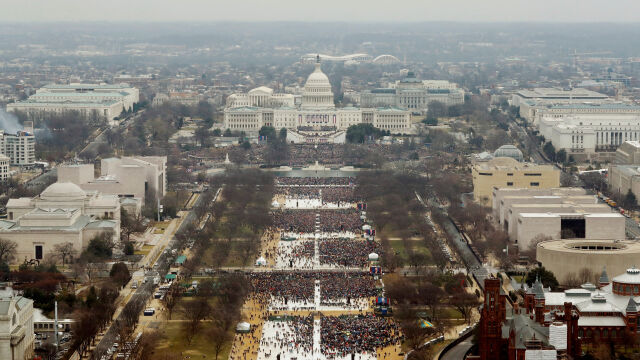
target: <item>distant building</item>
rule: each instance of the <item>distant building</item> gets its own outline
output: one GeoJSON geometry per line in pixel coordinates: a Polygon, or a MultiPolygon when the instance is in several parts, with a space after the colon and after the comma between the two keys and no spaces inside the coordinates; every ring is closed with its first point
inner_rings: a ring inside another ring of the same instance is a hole
{"type": "Polygon", "coordinates": [[[536,114],[536,110],[547,106],[578,103],[588,102],[593,103],[603,103],[611,101],[607,95],[585,89],[575,88],[571,89],[549,88],[536,88],[532,89],[523,89],[518,91],[512,95],[512,105],[520,108],[520,116],[532,122],[536,114]]]}
{"type": "Polygon", "coordinates": [[[413,72],[409,72],[407,76],[403,79],[398,81],[389,88],[380,88],[362,92],[360,96],[361,107],[392,106],[407,110],[426,112],[428,108],[429,103],[433,101],[438,101],[448,106],[462,104],[464,103],[465,93],[463,89],[458,88],[456,84],[451,83],[445,80],[418,80],[413,72]]]}
{"type": "Polygon", "coordinates": [[[634,141],[626,141],[621,145],[618,148],[615,153],[614,163],[618,165],[640,165],[640,141],[634,141]]]}
{"type": "Polygon", "coordinates": [[[95,116],[105,118],[108,122],[112,120],[124,111],[132,110],[135,103],[139,102],[139,90],[126,84],[49,84],[38,90],[26,100],[8,104],[6,110],[12,112],[19,111],[24,112],[35,118],[43,118],[52,113],[60,114],[66,111],[78,111],[84,116],[95,116]]]}
{"type": "Polygon", "coordinates": [[[640,124],[637,120],[640,116],[640,106],[621,104],[605,104],[599,105],[595,104],[581,105],[565,105],[541,110],[537,118],[537,125],[541,135],[548,141],[552,142],[556,150],[564,149],[569,153],[592,153],[606,151],[614,151],[626,141],[638,141],[640,134],[640,124]]]}
{"type": "Polygon", "coordinates": [[[21,360],[32,359],[34,352],[34,313],[33,300],[21,296],[15,295],[11,288],[4,287],[0,289],[0,359],[7,360],[21,360]]]}
{"type": "Polygon", "coordinates": [[[607,179],[610,191],[623,197],[630,191],[638,198],[640,198],[640,165],[611,165],[608,172],[607,179]]]}
{"type": "Polygon", "coordinates": [[[113,195],[102,195],[97,192],[86,192],[73,183],[55,183],[46,188],[41,194],[33,198],[28,197],[9,199],[7,206],[7,220],[0,220],[0,237],[17,243],[16,262],[33,259],[38,260],[43,260],[46,254],[53,252],[55,245],[71,242],[78,253],[82,252],[86,247],[91,239],[100,234],[106,232],[113,234],[114,241],[119,241],[120,227],[120,203],[118,197],[113,195]]]}
{"type": "Polygon", "coordinates": [[[499,157],[486,161],[478,161],[473,164],[472,171],[474,199],[481,204],[487,206],[492,205],[493,188],[537,188],[542,189],[555,188],[560,186],[560,170],[550,165],[539,165],[531,163],[522,163],[510,157],[499,157]]]}
{"type": "Polygon", "coordinates": [[[34,164],[36,160],[35,155],[35,136],[32,128],[31,131],[19,131],[14,134],[5,133],[3,130],[0,130],[0,150],[5,156],[9,158],[9,162],[11,165],[24,166],[30,166],[34,164]]]}
{"type": "Polygon", "coordinates": [[[315,136],[347,129],[350,126],[360,124],[370,124],[377,128],[395,133],[407,133],[411,131],[411,119],[408,111],[393,107],[369,108],[358,108],[352,107],[336,108],[330,82],[327,76],[322,72],[320,63],[318,58],[314,72],[310,74],[305,84],[300,106],[295,105],[295,96],[288,94],[274,94],[272,90],[265,87],[255,89],[246,94],[232,94],[227,100],[227,106],[224,111],[224,129],[257,133],[262,126],[271,126],[277,129],[284,128],[297,130],[301,133],[315,136]]]}
{"type": "Polygon", "coordinates": [[[10,158],[4,155],[0,154],[0,181],[6,181],[9,177],[9,172],[10,158]]]}
{"type": "Polygon", "coordinates": [[[340,62],[363,63],[367,63],[373,61],[373,57],[365,53],[360,53],[356,54],[351,54],[339,56],[335,56],[322,54],[306,54],[301,57],[300,60],[302,63],[311,64],[316,62],[319,57],[319,61],[328,62],[340,62]]]}
{"type": "Polygon", "coordinates": [[[566,188],[569,192],[563,192],[564,188],[546,190],[522,189],[494,189],[494,215],[514,243],[522,250],[527,250],[530,246],[531,240],[540,235],[544,235],[551,239],[572,238],[599,239],[600,231],[604,231],[612,236],[624,236],[624,225],[621,230],[612,228],[624,222],[624,216],[613,212],[608,204],[599,203],[595,195],[567,195],[571,193],[577,193],[582,188],[566,188]],[[604,214],[605,218],[609,219],[608,215],[615,215],[611,224],[603,224],[600,229],[596,224],[599,214],[604,214]],[[534,228],[542,222],[546,223],[538,231],[534,228]],[[585,219],[583,224],[579,224],[581,217],[585,219]]]}
{"type": "MultiPolygon", "coordinates": [[[[164,197],[166,189],[166,165],[167,157],[157,157],[133,157],[109,158],[101,160],[101,174],[99,178],[94,178],[94,168],[93,164],[61,165],[58,169],[58,182],[70,182],[75,184],[85,191],[97,191],[103,194],[116,195],[122,199],[126,198],[144,203],[147,191],[156,192],[159,198],[164,197]]],[[[139,212],[139,205],[137,205],[135,213],[139,212]]],[[[130,212],[134,209],[124,207],[130,212]]],[[[130,200],[128,203],[132,205],[130,200]]]]}

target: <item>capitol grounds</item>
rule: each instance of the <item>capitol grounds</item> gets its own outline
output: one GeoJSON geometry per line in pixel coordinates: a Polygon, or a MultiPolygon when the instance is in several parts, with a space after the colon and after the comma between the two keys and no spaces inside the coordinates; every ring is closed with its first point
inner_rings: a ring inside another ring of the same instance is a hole
{"type": "MultiPolygon", "coordinates": [[[[267,227],[260,234],[258,247],[250,249],[244,234],[227,248],[220,250],[218,241],[204,249],[186,250],[187,261],[182,267],[178,281],[186,287],[194,280],[203,285],[210,281],[221,282],[239,272],[251,272],[244,296],[236,317],[230,316],[232,322],[223,332],[215,319],[225,310],[219,296],[210,296],[206,301],[207,311],[215,313],[196,321],[192,313],[203,307],[201,296],[182,296],[169,305],[166,299],[151,299],[147,305],[156,309],[154,316],[141,316],[137,331],[154,331],[161,340],[155,352],[167,359],[195,357],[242,359],[275,359],[278,353],[283,360],[295,357],[299,359],[349,359],[353,353],[356,359],[401,359],[412,346],[402,333],[402,328],[394,317],[374,317],[376,296],[389,297],[386,284],[397,287],[405,279],[421,279],[435,267],[428,248],[419,236],[406,236],[406,232],[389,225],[371,243],[362,237],[362,222],[343,230],[318,222],[319,218],[329,219],[333,216],[347,217],[360,216],[355,203],[328,204],[318,200],[284,195],[277,189],[271,195],[270,207],[277,224],[283,214],[292,215],[292,225],[306,227],[305,216],[315,216],[312,231],[301,232],[288,229],[267,227]],[[380,257],[385,256],[383,247],[400,259],[395,272],[377,279],[368,274],[369,266],[381,265],[382,261],[369,261],[369,251],[375,249],[380,257]],[[340,246],[348,246],[350,254],[358,254],[350,259],[334,249],[340,246]],[[250,323],[250,330],[246,333],[235,332],[240,321],[250,323]],[[204,270],[218,267],[220,272],[213,276],[204,270]],[[198,268],[191,269],[190,259],[198,259],[198,268]],[[189,323],[197,328],[189,335],[189,323]],[[345,298],[342,292],[348,292],[354,296],[345,298]],[[227,255],[219,259],[219,251],[227,255]],[[290,276],[296,280],[286,280],[290,276]]],[[[440,303],[431,307],[422,306],[420,313],[428,313],[426,325],[435,327],[423,333],[419,339],[426,341],[444,334],[446,340],[428,349],[430,355],[435,354],[463,328],[478,317],[473,313],[467,321],[443,296],[436,299],[440,303]]],[[[224,237],[224,227],[235,220],[231,213],[218,211],[220,218],[212,220],[217,224],[216,237],[224,237]]],[[[398,312],[395,299],[391,297],[391,307],[398,312]]],[[[217,202],[227,200],[222,195],[217,202]]]]}

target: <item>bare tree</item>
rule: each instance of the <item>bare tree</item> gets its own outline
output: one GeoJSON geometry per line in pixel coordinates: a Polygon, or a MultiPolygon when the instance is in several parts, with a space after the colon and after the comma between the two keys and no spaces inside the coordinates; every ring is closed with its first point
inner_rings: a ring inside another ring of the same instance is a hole
{"type": "Polygon", "coordinates": [[[12,261],[16,254],[17,247],[17,243],[11,240],[5,239],[0,239],[0,262],[4,262],[8,263],[12,261]]]}
{"type": "Polygon", "coordinates": [[[233,337],[228,331],[218,324],[216,324],[209,329],[207,333],[207,337],[211,342],[215,355],[215,359],[217,360],[225,345],[231,341],[232,341],[233,337]]]}
{"type": "Polygon", "coordinates": [[[163,299],[162,298],[162,303],[166,309],[167,319],[171,320],[173,311],[178,302],[182,292],[181,288],[177,281],[174,281],[169,288],[163,299]]]}
{"type": "Polygon", "coordinates": [[[469,293],[465,291],[466,292],[462,292],[451,298],[450,303],[453,306],[460,312],[468,323],[470,323],[472,311],[476,308],[479,304],[477,297],[473,294],[469,293]]]}
{"type": "Polygon", "coordinates": [[[183,323],[184,334],[188,344],[190,345],[194,337],[199,331],[201,321],[211,314],[211,308],[207,299],[203,297],[198,297],[193,301],[191,302],[183,308],[184,315],[187,321],[183,323]]]}
{"type": "Polygon", "coordinates": [[[54,253],[59,256],[62,260],[63,266],[66,264],[66,260],[69,256],[72,259],[76,256],[77,252],[72,242],[64,242],[66,243],[58,244],[54,245],[54,253]]]}

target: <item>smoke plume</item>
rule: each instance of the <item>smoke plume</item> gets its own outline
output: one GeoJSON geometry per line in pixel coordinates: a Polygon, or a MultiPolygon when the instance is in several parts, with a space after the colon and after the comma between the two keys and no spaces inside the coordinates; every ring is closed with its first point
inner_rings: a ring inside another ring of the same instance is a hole
{"type": "Polygon", "coordinates": [[[23,130],[23,125],[19,123],[18,118],[14,114],[8,113],[4,110],[0,108],[0,127],[7,133],[14,134],[19,131],[23,130]]]}

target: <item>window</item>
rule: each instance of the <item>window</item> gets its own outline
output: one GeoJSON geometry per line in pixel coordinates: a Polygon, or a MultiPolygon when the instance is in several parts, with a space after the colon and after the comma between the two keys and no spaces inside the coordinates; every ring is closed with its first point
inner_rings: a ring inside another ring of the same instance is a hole
{"type": "Polygon", "coordinates": [[[543,174],[539,173],[525,173],[524,176],[540,176],[543,174]]]}
{"type": "Polygon", "coordinates": [[[36,245],[35,248],[35,259],[41,260],[42,258],[43,260],[43,246],[41,245],[36,245]]]}
{"type": "Polygon", "coordinates": [[[484,176],[492,176],[492,173],[479,172],[478,174],[484,176]]]}
{"type": "Polygon", "coordinates": [[[535,187],[539,186],[539,182],[532,182],[531,181],[530,186],[535,186],[535,187]]]}
{"type": "Polygon", "coordinates": [[[507,186],[513,186],[513,182],[507,182],[507,186]]]}

